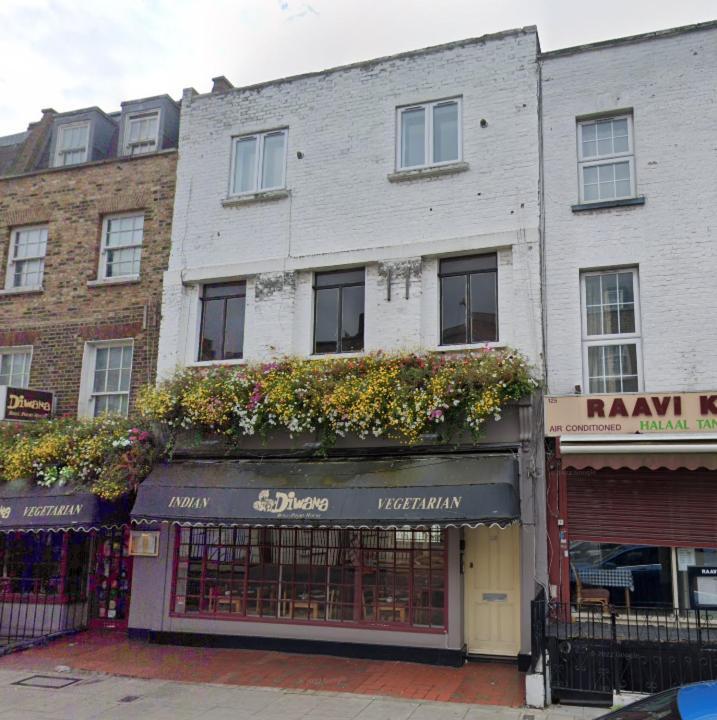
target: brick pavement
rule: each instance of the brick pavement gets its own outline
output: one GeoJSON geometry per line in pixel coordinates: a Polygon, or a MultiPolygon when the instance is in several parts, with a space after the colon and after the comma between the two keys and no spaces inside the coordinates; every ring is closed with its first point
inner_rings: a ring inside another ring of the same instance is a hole
{"type": "Polygon", "coordinates": [[[378,695],[408,699],[514,707],[524,704],[524,677],[515,666],[508,664],[472,662],[457,668],[398,662],[342,658],[317,655],[301,655],[269,651],[168,646],[128,640],[125,635],[88,632],[0,658],[0,671],[17,669],[47,671],[61,664],[76,670],[100,672],[149,679],[276,688],[378,695]]]}

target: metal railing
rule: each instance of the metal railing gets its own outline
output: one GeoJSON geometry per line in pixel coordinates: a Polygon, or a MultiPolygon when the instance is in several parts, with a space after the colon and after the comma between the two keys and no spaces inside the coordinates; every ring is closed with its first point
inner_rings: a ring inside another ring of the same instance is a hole
{"type": "Polygon", "coordinates": [[[656,692],[689,682],[717,679],[717,613],[712,611],[588,605],[548,602],[536,598],[531,608],[537,645],[542,644],[544,657],[549,666],[552,695],[566,702],[573,696],[608,701],[614,692],[656,692]]]}
{"type": "Polygon", "coordinates": [[[87,598],[78,593],[60,595],[50,594],[36,590],[16,592],[7,589],[0,592],[0,655],[13,650],[86,628],[87,624],[87,598]]]}

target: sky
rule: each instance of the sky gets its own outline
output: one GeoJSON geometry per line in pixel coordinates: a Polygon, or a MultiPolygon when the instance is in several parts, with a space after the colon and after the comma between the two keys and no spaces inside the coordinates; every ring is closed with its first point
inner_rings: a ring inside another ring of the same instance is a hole
{"type": "Polygon", "coordinates": [[[42,107],[65,111],[96,105],[108,112],[120,109],[120,101],[167,93],[178,100],[186,86],[208,93],[213,76],[224,75],[237,87],[526,25],[537,25],[542,49],[547,50],[717,19],[717,0],[469,0],[112,0],[0,0],[0,135],[23,131],[31,121],[39,119],[42,107]]]}

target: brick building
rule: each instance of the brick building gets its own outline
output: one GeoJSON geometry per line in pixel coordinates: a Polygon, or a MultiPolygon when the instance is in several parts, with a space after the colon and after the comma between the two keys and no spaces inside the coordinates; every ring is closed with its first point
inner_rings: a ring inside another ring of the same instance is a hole
{"type": "MultiPolygon", "coordinates": [[[[282,357],[355,357],[376,351],[467,352],[506,345],[519,348],[541,374],[537,33],[529,27],[239,89],[217,77],[211,93],[183,92],[172,253],[165,278],[158,375],[167,375],[178,366],[207,367],[282,357]]],[[[530,651],[530,601],[545,578],[543,534],[540,403],[526,399],[489,424],[481,443],[468,439],[451,447],[430,441],[412,451],[382,438],[346,438],[323,464],[286,436],[267,448],[258,439],[233,449],[234,463],[215,442],[177,450],[174,464],[155,471],[141,486],[135,511],[138,520],[162,520],[159,557],[136,559],[129,629],[144,637],[242,644],[261,637],[267,646],[336,648],[343,652],[461,662],[465,653],[527,659],[530,651]],[[332,492],[331,507],[371,507],[360,526],[333,516],[327,532],[278,530],[270,513],[258,516],[256,491],[290,486],[297,494],[332,492]],[[387,525],[378,494],[407,492],[417,499],[432,485],[444,494],[456,482],[469,517],[451,524],[402,515],[387,525]],[[371,567],[370,543],[393,548],[415,547],[416,566],[371,567]],[[181,558],[215,555],[211,545],[219,537],[235,561],[217,570],[216,577],[181,558]],[[208,531],[190,532],[181,509],[197,502],[203,507],[225,507],[223,518],[203,517],[208,531]],[[496,485],[512,499],[510,509],[467,495],[496,485]],[[428,586],[420,566],[432,552],[443,568],[428,586]],[[322,568],[288,567],[288,555],[322,558],[322,568]],[[234,511],[211,492],[246,498],[234,511]],[[190,500],[161,506],[156,498],[169,491],[190,500]],[[312,601],[304,584],[311,575],[319,599],[312,601]],[[233,578],[251,578],[243,592],[233,578]],[[243,550],[250,540],[264,549],[243,550]],[[267,581],[257,590],[256,572],[267,581]],[[332,579],[319,587],[318,575],[332,579]]]]}
{"type": "Polygon", "coordinates": [[[174,192],[179,105],[166,95],[123,103],[120,112],[106,114],[96,107],[61,113],[49,110],[25,132],[0,139],[0,383],[54,391],[57,414],[90,416],[106,409],[127,413],[132,407],[137,388],[154,380],[159,329],[162,276],[168,262],[174,192]]]}
{"type": "Polygon", "coordinates": [[[551,672],[555,696],[565,699],[572,691],[591,691],[611,702],[613,688],[644,692],[715,675],[717,668],[706,660],[714,651],[714,640],[692,643],[678,627],[709,622],[715,599],[717,564],[717,443],[714,400],[717,380],[715,313],[717,301],[712,291],[717,264],[714,182],[717,170],[714,134],[717,103],[714,78],[717,67],[717,23],[711,22],[545,53],[541,56],[544,199],[544,283],[548,393],[546,424],[548,455],[548,548],[551,596],[564,606],[598,605],[594,644],[562,642],[551,672]],[[616,607],[618,639],[614,666],[607,654],[581,674],[585,657],[602,652],[602,607],[616,607]],[[666,617],[671,619],[673,645],[629,644],[658,638],[666,617]],[[640,614],[641,636],[636,639],[634,629],[635,607],[640,614]],[[680,654],[685,647],[695,652],[693,666],[680,654]]]}

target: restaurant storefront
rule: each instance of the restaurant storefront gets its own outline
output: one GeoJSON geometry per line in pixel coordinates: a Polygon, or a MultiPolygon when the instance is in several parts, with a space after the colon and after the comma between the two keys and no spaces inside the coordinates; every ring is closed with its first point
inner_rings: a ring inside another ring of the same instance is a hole
{"type": "Polygon", "coordinates": [[[596,586],[608,591],[611,604],[686,610],[700,607],[704,592],[695,594],[695,586],[696,568],[717,567],[717,411],[714,394],[689,394],[546,398],[546,435],[555,437],[552,456],[548,458],[548,500],[552,549],[550,573],[556,599],[575,601],[578,590],[596,586]]]}
{"type": "Polygon", "coordinates": [[[156,554],[135,558],[135,583],[129,632],[152,641],[321,651],[352,655],[399,657],[460,665],[469,645],[471,631],[484,652],[518,657],[521,650],[521,579],[519,469],[515,455],[505,453],[348,460],[187,460],[156,468],[140,488],[132,516],[138,534],[154,537],[156,554]],[[510,629],[496,640],[493,632],[498,626],[510,629]]]}
{"type": "Polygon", "coordinates": [[[546,397],[548,555],[551,608],[548,612],[548,635],[554,635],[552,678],[554,695],[565,699],[571,691],[599,690],[611,697],[612,690],[655,691],[673,684],[717,677],[717,665],[711,661],[717,649],[717,527],[717,395],[709,393],[678,393],[663,395],[631,394],[627,395],[546,397]]]}
{"type": "Polygon", "coordinates": [[[112,628],[126,627],[131,583],[131,566],[124,550],[129,531],[127,502],[109,503],[88,492],[74,491],[67,487],[46,488],[15,482],[0,486],[0,645],[9,645],[96,625],[112,628]]]}

